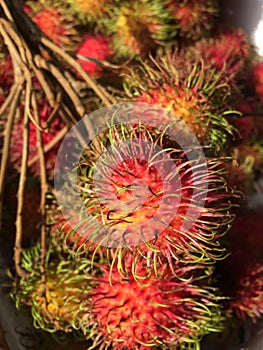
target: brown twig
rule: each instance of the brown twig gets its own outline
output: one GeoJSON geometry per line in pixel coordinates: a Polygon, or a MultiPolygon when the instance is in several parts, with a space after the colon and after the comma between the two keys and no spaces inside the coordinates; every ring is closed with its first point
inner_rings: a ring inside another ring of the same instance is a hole
{"type": "Polygon", "coordinates": [[[42,37],[41,40],[42,44],[56,53],[61,57],[67,61],[80,75],[93,90],[101,99],[105,105],[105,106],[109,106],[116,102],[115,98],[108,94],[106,90],[99,84],[94,81],[85,71],[79,63],[69,54],[60,48],[48,39],[46,37],[42,37]]]}
{"type": "Polygon", "coordinates": [[[19,100],[22,90],[23,82],[23,78],[21,78],[21,83],[19,82],[15,83],[12,88],[10,93],[13,97],[10,108],[6,123],[4,134],[5,135],[4,140],[2,155],[0,173],[0,227],[1,229],[2,221],[2,210],[3,204],[4,188],[8,161],[10,144],[12,128],[19,100]],[[14,90],[14,95],[13,93],[14,90]]]}
{"type": "MultiPolygon", "coordinates": [[[[26,181],[27,167],[28,152],[29,136],[29,119],[26,107],[24,112],[23,131],[23,148],[21,164],[21,171],[20,175],[18,191],[17,196],[17,204],[16,227],[16,234],[14,252],[14,258],[16,271],[19,277],[27,277],[28,275],[21,267],[22,240],[23,230],[23,217],[24,197],[24,193],[26,181]]],[[[31,80],[27,78],[26,91],[26,105],[30,103],[31,95],[31,80]]]]}
{"type": "MultiPolygon", "coordinates": [[[[43,147],[44,154],[45,154],[51,150],[57,143],[63,139],[66,134],[68,130],[67,126],[66,128],[65,126],[48,144],[43,147]]],[[[30,167],[39,159],[39,155],[37,155],[31,159],[28,163],[29,168],[30,167]]]]}
{"type": "MultiPolygon", "coordinates": [[[[41,122],[36,92],[34,88],[34,78],[36,77],[49,104],[54,109],[48,121],[49,122],[59,113],[68,126],[77,122],[86,114],[85,106],[80,97],[77,84],[81,78],[76,78],[76,72],[95,93],[105,106],[109,106],[116,102],[115,98],[104,88],[88,75],[79,63],[68,53],[56,45],[45,35],[41,31],[22,9],[17,0],[0,0],[0,30],[11,56],[14,69],[14,77],[16,84],[12,87],[8,96],[0,111],[5,112],[9,109],[9,113],[6,128],[0,176],[0,185],[4,184],[12,127],[15,115],[19,109],[20,99],[25,98],[23,134],[23,149],[20,172],[19,186],[17,196],[16,235],[14,253],[15,266],[18,276],[27,276],[21,267],[22,238],[23,232],[22,222],[24,205],[24,194],[27,172],[27,167],[38,160],[40,164],[41,192],[41,198],[40,209],[42,217],[41,230],[41,245],[42,249],[41,262],[41,273],[45,275],[46,238],[45,227],[45,200],[48,189],[47,176],[45,166],[45,155],[57,142],[61,140],[67,131],[66,126],[47,146],[43,145],[41,122]],[[36,127],[38,155],[28,165],[29,126],[31,122],[36,127]],[[23,85],[25,85],[25,94],[21,93],[23,85]]],[[[94,131],[91,121],[87,120],[86,125],[89,136],[94,135],[94,131]]],[[[42,278],[43,286],[45,285],[45,277],[42,278]]],[[[0,199],[2,203],[3,196],[2,191],[0,199]]]]}
{"type": "MultiPolygon", "coordinates": [[[[42,286],[42,295],[46,295],[46,275],[45,271],[46,259],[47,250],[46,237],[46,209],[45,207],[46,197],[48,190],[48,186],[46,170],[45,163],[45,156],[43,146],[43,142],[41,130],[37,129],[36,131],[37,135],[37,144],[38,152],[40,167],[41,194],[40,206],[41,220],[41,262],[40,267],[42,286]]],[[[38,123],[40,123],[40,119],[38,107],[35,92],[33,92],[32,97],[32,104],[35,116],[38,123]]]]}

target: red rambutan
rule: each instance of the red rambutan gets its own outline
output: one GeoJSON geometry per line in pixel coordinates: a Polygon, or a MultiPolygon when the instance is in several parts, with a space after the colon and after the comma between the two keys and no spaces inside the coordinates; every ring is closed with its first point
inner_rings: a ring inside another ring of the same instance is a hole
{"type": "Polygon", "coordinates": [[[177,24],[179,28],[179,35],[185,38],[193,40],[197,40],[204,36],[209,32],[213,25],[215,17],[218,15],[218,1],[212,0],[202,0],[198,1],[192,0],[186,0],[182,1],[178,0],[169,0],[167,7],[171,13],[177,24]]]}
{"type": "Polygon", "coordinates": [[[260,318],[263,314],[263,263],[258,263],[254,265],[256,266],[251,266],[242,276],[239,281],[238,289],[233,301],[231,301],[230,306],[236,313],[240,318],[244,319],[248,317],[252,318],[254,321],[260,318]]]}
{"type": "Polygon", "coordinates": [[[75,22],[73,16],[70,16],[70,12],[64,2],[60,0],[52,1],[48,1],[40,0],[36,2],[31,0],[26,2],[24,6],[25,10],[30,17],[47,36],[56,44],[65,48],[70,49],[75,48],[75,43],[77,38],[73,23],[75,22]]]}
{"type": "Polygon", "coordinates": [[[111,37],[105,37],[101,35],[97,34],[98,35],[92,35],[88,34],[80,44],[76,50],[76,54],[79,55],[84,56],[83,58],[78,58],[78,62],[82,65],[82,67],[86,72],[95,76],[95,77],[99,77],[101,75],[103,68],[99,63],[101,61],[107,60],[111,58],[113,54],[112,48],[110,47],[110,43],[111,37]],[[88,59],[95,59],[94,61],[88,59]],[[95,60],[99,60],[97,63],[95,60]],[[86,56],[87,58],[85,61],[86,56]]]}
{"type": "Polygon", "coordinates": [[[223,261],[217,264],[220,275],[221,289],[225,296],[229,297],[228,307],[236,312],[238,316],[243,318],[248,317],[255,319],[261,315],[263,311],[263,238],[262,231],[263,233],[262,207],[255,210],[244,209],[239,212],[228,235],[228,239],[226,242],[230,255],[223,261]]]}
{"type": "MultiPolygon", "coordinates": [[[[165,56],[159,56],[156,60],[152,59],[153,63],[153,68],[150,64],[144,63],[139,69],[126,76],[125,86],[127,95],[134,101],[157,105],[171,112],[177,118],[181,118],[187,124],[197,137],[199,141],[202,145],[212,145],[219,149],[225,142],[228,136],[232,134],[233,128],[228,122],[225,116],[226,113],[231,114],[231,111],[227,99],[229,95],[230,87],[220,74],[214,71],[213,68],[205,67],[199,59],[191,60],[185,59],[184,63],[178,61],[178,67],[170,52],[165,56]]],[[[168,123],[172,120],[160,120],[160,123],[168,123]]]]}
{"type": "MultiPolygon", "coordinates": [[[[116,266],[110,271],[108,267],[102,266],[102,276],[94,277],[94,286],[90,294],[90,315],[88,320],[83,319],[81,312],[78,316],[81,329],[85,329],[87,324],[96,324],[94,335],[98,344],[103,344],[104,348],[125,349],[147,349],[157,346],[167,349],[194,344],[198,346],[202,336],[210,332],[220,332],[222,318],[218,304],[218,300],[212,289],[203,286],[204,281],[183,281],[171,274],[168,267],[163,264],[160,268],[160,278],[148,274],[141,284],[136,281],[131,273],[124,276],[120,275],[116,266]]],[[[147,275],[146,271],[137,271],[138,274],[147,275]]],[[[137,266],[137,270],[145,270],[144,266],[137,266]]]]}
{"type": "Polygon", "coordinates": [[[196,43],[189,51],[196,51],[195,55],[201,56],[204,61],[209,63],[210,65],[214,67],[219,71],[223,71],[225,76],[229,78],[234,77],[241,72],[245,65],[251,52],[251,46],[248,39],[247,34],[240,28],[226,28],[216,32],[212,37],[204,39],[196,43]]]}
{"type": "MultiPolygon", "coordinates": [[[[220,161],[216,159],[205,160],[205,169],[200,163],[200,154],[190,161],[193,144],[188,150],[180,150],[178,145],[170,140],[165,132],[143,125],[134,125],[130,128],[126,128],[123,124],[119,129],[114,127],[106,131],[111,136],[99,135],[96,139],[103,149],[108,149],[107,153],[101,153],[96,147],[96,142],[91,144],[79,165],[79,184],[82,200],[89,215],[85,218],[85,213],[78,213],[77,222],[68,239],[73,241],[77,234],[82,237],[79,241],[86,247],[90,247],[93,243],[111,248],[111,254],[117,258],[122,266],[126,252],[132,250],[134,254],[134,262],[136,265],[136,256],[142,255],[154,269],[158,260],[168,260],[172,270],[174,260],[195,262],[201,260],[207,263],[222,256],[224,250],[220,245],[218,241],[220,237],[228,228],[233,218],[231,211],[231,191],[227,186],[220,171],[222,166],[220,161]],[[121,151],[117,148],[122,147],[121,151]]],[[[202,149],[196,147],[197,154],[202,149]]],[[[179,133],[183,135],[183,128],[179,133]]],[[[72,202],[68,205],[72,208],[72,202]]]]}

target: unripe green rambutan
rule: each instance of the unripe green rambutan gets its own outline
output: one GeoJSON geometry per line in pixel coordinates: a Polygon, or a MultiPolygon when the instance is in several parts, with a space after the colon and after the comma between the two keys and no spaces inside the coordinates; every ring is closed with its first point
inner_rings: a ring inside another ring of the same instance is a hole
{"type": "Polygon", "coordinates": [[[151,52],[156,47],[158,42],[167,40],[173,36],[176,31],[175,26],[169,25],[169,12],[164,8],[164,4],[158,0],[148,1],[150,0],[134,0],[136,1],[124,2],[114,8],[113,12],[109,19],[105,19],[105,26],[109,34],[113,34],[113,41],[115,52],[118,57],[124,57],[145,56],[151,52]]]}
{"type": "Polygon", "coordinates": [[[29,277],[22,277],[17,288],[12,292],[12,296],[15,301],[18,308],[24,304],[30,306],[35,328],[36,327],[52,333],[57,331],[72,332],[75,330],[75,319],[76,315],[79,311],[80,306],[91,287],[90,280],[87,273],[91,268],[89,262],[82,263],[64,258],[55,253],[52,249],[48,251],[45,272],[45,279],[43,279],[43,274],[40,267],[41,261],[41,251],[40,244],[37,245],[23,251],[21,265],[25,272],[29,273],[29,277]]]}

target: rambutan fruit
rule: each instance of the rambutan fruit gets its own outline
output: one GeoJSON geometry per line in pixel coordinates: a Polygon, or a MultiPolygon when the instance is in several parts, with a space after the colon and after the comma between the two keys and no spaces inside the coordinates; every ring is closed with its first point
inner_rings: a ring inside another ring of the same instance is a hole
{"type": "Polygon", "coordinates": [[[195,54],[201,57],[206,62],[208,62],[219,71],[225,72],[225,76],[235,78],[245,67],[252,52],[252,48],[246,33],[240,28],[224,28],[215,32],[215,34],[209,38],[201,40],[189,49],[191,54],[196,50],[195,54]]]}
{"type": "Polygon", "coordinates": [[[18,309],[22,305],[26,305],[30,306],[34,322],[34,326],[53,333],[57,331],[74,332],[75,317],[79,310],[81,303],[85,298],[90,288],[90,280],[87,273],[90,269],[89,264],[85,263],[82,264],[78,262],[60,257],[52,250],[48,250],[45,273],[45,280],[43,283],[43,274],[40,267],[41,263],[41,251],[40,244],[36,245],[23,251],[21,265],[25,272],[29,274],[29,277],[22,277],[17,288],[12,294],[18,309]]]}
{"type": "Polygon", "coordinates": [[[101,76],[103,68],[103,66],[99,64],[99,61],[104,61],[110,59],[113,55],[113,51],[110,45],[111,38],[103,36],[98,34],[94,35],[88,34],[79,45],[76,50],[76,54],[84,57],[79,57],[77,61],[81,64],[82,67],[87,73],[97,77],[101,76]]]}
{"type": "Polygon", "coordinates": [[[162,2],[158,0],[151,1],[147,0],[134,0],[136,1],[122,3],[119,7],[116,7],[111,19],[105,22],[108,32],[113,35],[113,42],[115,53],[118,57],[124,57],[145,56],[151,52],[156,46],[158,42],[167,40],[173,36],[175,29],[168,24],[169,13],[165,9],[162,2]]]}
{"type": "Polygon", "coordinates": [[[24,4],[25,10],[29,16],[38,26],[54,43],[67,49],[72,49],[75,47],[77,39],[77,32],[74,28],[74,17],[70,13],[68,6],[66,5],[64,1],[58,0],[54,1],[46,0],[33,1],[29,0],[24,4]]]}
{"type": "Polygon", "coordinates": [[[242,143],[232,148],[231,147],[230,152],[232,157],[232,161],[224,164],[228,172],[227,176],[227,180],[230,185],[237,188],[238,190],[243,192],[245,195],[249,195],[255,192],[255,182],[257,178],[257,174],[262,167],[263,151],[262,146],[255,144],[249,145],[251,144],[242,143]]]}
{"type": "Polygon", "coordinates": [[[100,19],[105,16],[107,16],[108,11],[114,6],[113,1],[114,0],[103,0],[99,1],[95,0],[68,0],[72,7],[84,22],[89,22],[93,23],[95,22],[99,23],[100,19]]]}
{"type": "MultiPolygon", "coordinates": [[[[21,163],[21,154],[23,147],[23,139],[21,136],[23,133],[23,119],[21,118],[16,120],[13,126],[12,133],[10,148],[10,158],[9,162],[19,171],[21,163]]],[[[30,122],[29,129],[29,148],[28,163],[31,173],[39,177],[40,172],[40,168],[38,158],[37,138],[36,127],[32,122],[30,122]]],[[[48,131],[42,132],[43,143],[44,147],[48,147],[59,131],[61,131],[65,124],[58,116],[48,125],[48,131]]],[[[59,147],[59,143],[54,144],[45,154],[45,158],[46,170],[49,177],[52,178],[57,152],[59,147]]],[[[47,122],[52,112],[52,109],[49,104],[45,101],[39,99],[39,112],[41,124],[41,128],[47,122]]]]}
{"type": "Polygon", "coordinates": [[[244,319],[249,317],[255,321],[258,319],[260,319],[263,314],[263,263],[258,263],[254,265],[256,266],[251,266],[241,277],[239,281],[238,289],[234,298],[230,304],[230,308],[235,311],[238,317],[244,319]]]}
{"type": "MultiPolygon", "coordinates": [[[[132,251],[134,255],[134,265],[137,257],[142,256],[157,273],[156,262],[168,259],[171,269],[175,261],[197,262],[201,260],[208,264],[222,256],[225,250],[220,246],[219,239],[227,230],[233,219],[231,211],[231,189],[226,185],[220,160],[203,158],[205,163],[200,164],[202,148],[195,146],[190,142],[189,148],[182,150],[176,142],[169,139],[168,127],[172,130],[180,128],[178,122],[165,128],[164,132],[153,127],[153,106],[148,106],[152,119],[149,126],[135,123],[128,127],[124,125],[109,128],[106,133],[98,134],[97,138],[83,154],[79,164],[79,180],[77,186],[84,204],[84,209],[73,217],[72,210],[73,203],[69,199],[69,209],[71,218],[78,221],[71,233],[72,241],[76,239],[76,233],[81,237],[80,242],[85,238],[84,248],[94,244],[110,248],[113,261],[117,258],[120,266],[124,263],[127,252],[132,251]],[[96,144],[100,144],[102,150],[109,150],[104,152],[96,148],[96,144]],[[192,149],[196,152],[196,157],[191,159],[192,149]]],[[[177,133],[185,140],[187,133],[183,126],[177,133]]]]}
{"type": "Polygon", "coordinates": [[[196,40],[200,39],[202,37],[207,36],[214,24],[215,19],[218,15],[218,1],[214,0],[203,0],[199,1],[191,0],[171,0],[167,2],[167,7],[179,28],[179,35],[185,39],[196,40]]]}
{"type": "Polygon", "coordinates": [[[228,309],[235,312],[241,318],[249,317],[253,319],[259,318],[263,311],[263,238],[262,234],[263,230],[262,209],[260,207],[254,210],[244,208],[239,211],[231,229],[228,234],[228,238],[226,242],[227,247],[230,254],[224,261],[218,263],[217,266],[220,278],[220,288],[222,292],[230,300],[226,303],[228,309]]]}
{"type": "MultiPolygon", "coordinates": [[[[174,276],[166,265],[161,265],[159,278],[153,275],[149,275],[140,283],[135,280],[132,273],[121,276],[116,266],[111,271],[108,266],[102,265],[102,275],[94,278],[93,287],[90,293],[90,316],[87,321],[80,313],[78,317],[81,329],[87,328],[86,324],[94,323],[94,337],[97,344],[106,349],[112,348],[117,350],[126,349],[149,349],[153,347],[165,349],[198,348],[201,338],[206,334],[212,332],[218,332],[222,330],[222,317],[215,290],[206,285],[204,281],[187,280],[183,281],[174,276]]],[[[147,275],[145,271],[145,266],[137,266],[137,274],[147,275]]]]}
{"type": "MultiPolygon", "coordinates": [[[[235,131],[226,118],[226,114],[237,113],[232,111],[227,100],[230,92],[230,87],[221,75],[210,67],[206,66],[198,59],[181,61],[177,64],[170,52],[165,55],[159,56],[150,63],[143,62],[137,71],[133,70],[130,75],[125,76],[125,87],[127,96],[134,101],[157,105],[171,112],[177,118],[181,118],[189,127],[203,146],[207,145],[214,146],[218,149],[222,148],[227,139],[235,131]]],[[[160,123],[168,123],[172,120],[160,120],[160,123]]]]}

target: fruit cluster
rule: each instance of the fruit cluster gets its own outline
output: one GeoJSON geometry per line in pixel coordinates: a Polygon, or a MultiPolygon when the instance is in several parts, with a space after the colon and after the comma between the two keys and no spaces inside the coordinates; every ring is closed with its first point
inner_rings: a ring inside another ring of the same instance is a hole
{"type": "MultiPolygon", "coordinates": [[[[130,123],[116,123],[114,109],[110,117],[111,122],[87,146],[78,164],[78,185],[86,212],[66,219],[54,196],[46,209],[47,251],[43,270],[43,255],[37,234],[26,241],[29,247],[22,252],[21,266],[26,273],[12,293],[17,306],[30,306],[35,327],[60,335],[73,333],[82,339],[87,349],[151,349],[198,350],[210,334],[227,332],[228,320],[258,320],[263,312],[263,221],[253,201],[262,190],[260,182],[263,163],[263,62],[243,30],[221,21],[221,4],[215,0],[133,0],[103,0],[33,1],[23,1],[23,11],[54,43],[67,51],[88,75],[107,89],[122,106],[130,106],[130,123]],[[186,140],[187,150],[179,141],[186,140]],[[110,149],[104,160],[104,151],[110,149]],[[201,165],[200,156],[206,161],[201,165]]],[[[39,178],[41,172],[37,158],[37,127],[42,130],[46,167],[51,188],[53,184],[54,169],[60,144],[55,138],[68,125],[58,110],[54,112],[43,92],[41,82],[35,76],[33,88],[37,92],[40,124],[36,126],[30,117],[28,159],[29,176],[39,178]]],[[[27,107],[21,104],[19,108],[21,112],[14,121],[11,137],[9,166],[19,172],[21,168],[23,115],[27,107]]],[[[1,42],[0,79],[1,83],[0,104],[4,104],[14,80],[12,57],[1,42]]],[[[85,95],[80,96],[89,114],[103,106],[103,101],[85,95]]],[[[27,226],[38,213],[25,201],[23,226],[27,226]]],[[[77,72],[71,69],[76,79],[83,83],[77,72]]],[[[230,347],[237,339],[228,339],[230,347]]],[[[98,118],[93,120],[95,126],[101,122],[98,118]]],[[[226,340],[218,335],[217,342],[226,340]]]]}

